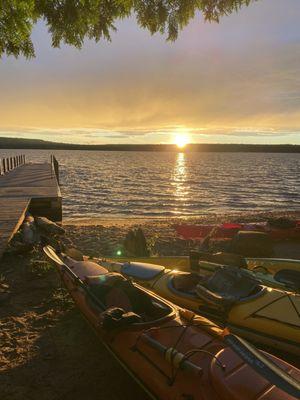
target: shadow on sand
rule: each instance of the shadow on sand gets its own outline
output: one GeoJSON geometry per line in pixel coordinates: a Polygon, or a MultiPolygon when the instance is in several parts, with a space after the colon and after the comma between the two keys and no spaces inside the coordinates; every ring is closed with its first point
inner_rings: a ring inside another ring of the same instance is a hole
{"type": "Polygon", "coordinates": [[[60,283],[55,271],[43,262],[32,261],[32,257],[6,257],[0,268],[1,281],[9,286],[10,294],[0,304],[0,378],[1,400],[42,400],[117,399],[146,399],[147,397],[142,390],[112,357],[102,345],[90,327],[75,308],[64,290],[59,287],[60,283]]]}

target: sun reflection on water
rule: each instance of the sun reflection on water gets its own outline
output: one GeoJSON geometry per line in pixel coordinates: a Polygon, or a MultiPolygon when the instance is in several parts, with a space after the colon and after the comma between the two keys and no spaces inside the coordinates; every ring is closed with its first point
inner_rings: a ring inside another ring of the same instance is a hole
{"type": "Polygon", "coordinates": [[[186,172],[186,154],[184,153],[178,153],[177,156],[175,163],[173,179],[172,185],[174,186],[174,194],[176,199],[182,201],[186,200],[188,195],[188,191],[186,185],[186,177],[187,179],[186,172]]]}

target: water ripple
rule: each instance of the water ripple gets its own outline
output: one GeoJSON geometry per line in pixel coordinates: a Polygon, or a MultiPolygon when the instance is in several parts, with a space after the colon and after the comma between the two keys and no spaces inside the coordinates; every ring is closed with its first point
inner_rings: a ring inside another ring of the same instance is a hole
{"type": "MultiPolygon", "coordinates": [[[[64,215],[69,217],[122,216],[165,217],[170,216],[194,216],[205,213],[243,211],[300,210],[300,154],[226,153],[192,153],[110,152],[56,151],[54,153],[59,161],[64,202],[64,215]]],[[[44,161],[49,157],[50,151],[24,151],[30,161],[44,161]]],[[[20,152],[1,150],[0,156],[20,152]]]]}

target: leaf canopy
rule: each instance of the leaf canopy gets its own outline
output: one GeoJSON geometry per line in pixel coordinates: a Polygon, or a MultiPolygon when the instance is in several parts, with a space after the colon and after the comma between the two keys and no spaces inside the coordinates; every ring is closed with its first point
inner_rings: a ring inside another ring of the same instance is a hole
{"type": "Polygon", "coordinates": [[[218,22],[221,17],[235,11],[255,0],[0,0],[0,56],[4,54],[16,56],[22,55],[28,58],[34,57],[34,48],[31,38],[32,28],[40,18],[44,20],[51,35],[53,47],[59,47],[63,43],[81,48],[86,37],[97,42],[101,39],[111,40],[110,33],[116,29],[114,23],[118,20],[134,14],[139,26],[149,30],[151,34],[159,32],[167,35],[167,40],[175,41],[180,31],[194,17],[196,12],[200,11],[206,20],[218,22]]]}

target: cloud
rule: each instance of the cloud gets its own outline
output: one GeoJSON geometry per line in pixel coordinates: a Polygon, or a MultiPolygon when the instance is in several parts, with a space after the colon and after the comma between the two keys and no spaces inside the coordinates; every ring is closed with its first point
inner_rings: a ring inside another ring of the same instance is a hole
{"type": "Polygon", "coordinates": [[[45,140],[58,141],[56,142],[85,143],[93,144],[102,143],[126,143],[130,139],[139,139],[141,143],[145,142],[154,143],[165,143],[172,142],[177,134],[184,133],[190,137],[191,142],[208,141],[214,141],[214,138],[222,136],[230,141],[243,138],[264,138],[268,139],[276,137],[281,138],[298,135],[300,136],[300,129],[294,129],[290,131],[269,129],[269,130],[253,128],[249,127],[245,128],[236,127],[218,128],[211,128],[207,129],[201,128],[186,129],[178,126],[168,126],[161,128],[138,128],[122,130],[97,129],[89,128],[56,129],[19,127],[14,129],[0,129],[0,136],[5,137],[39,138],[45,140]]]}
{"type": "Polygon", "coordinates": [[[199,15],[184,31],[176,43],[166,43],[158,34],[151,38],[148,33],[134,28],[132,19],[121,21],[111,43],[94,44],[88,41],[81,52],[64,46],[59,50],[50,48],[49,36],[41,23],[34,34],[37,45],[37,59],[29,61],[7,59],[2,63],[0,73],[1,94],[0,99],[0,127],[2,134],[44,138],[59,141],[96,143],[126,141],[169,141],[174,132],[184,130],[189,132],[194,141],[222,137],[236,140],[289,139],[299,135],[300,125],[300,32],[298,25],[300,10],[297,6],[299,0],[273,1],[265,0],[223,19],[220,24],[204,24],[199,15]]]}

